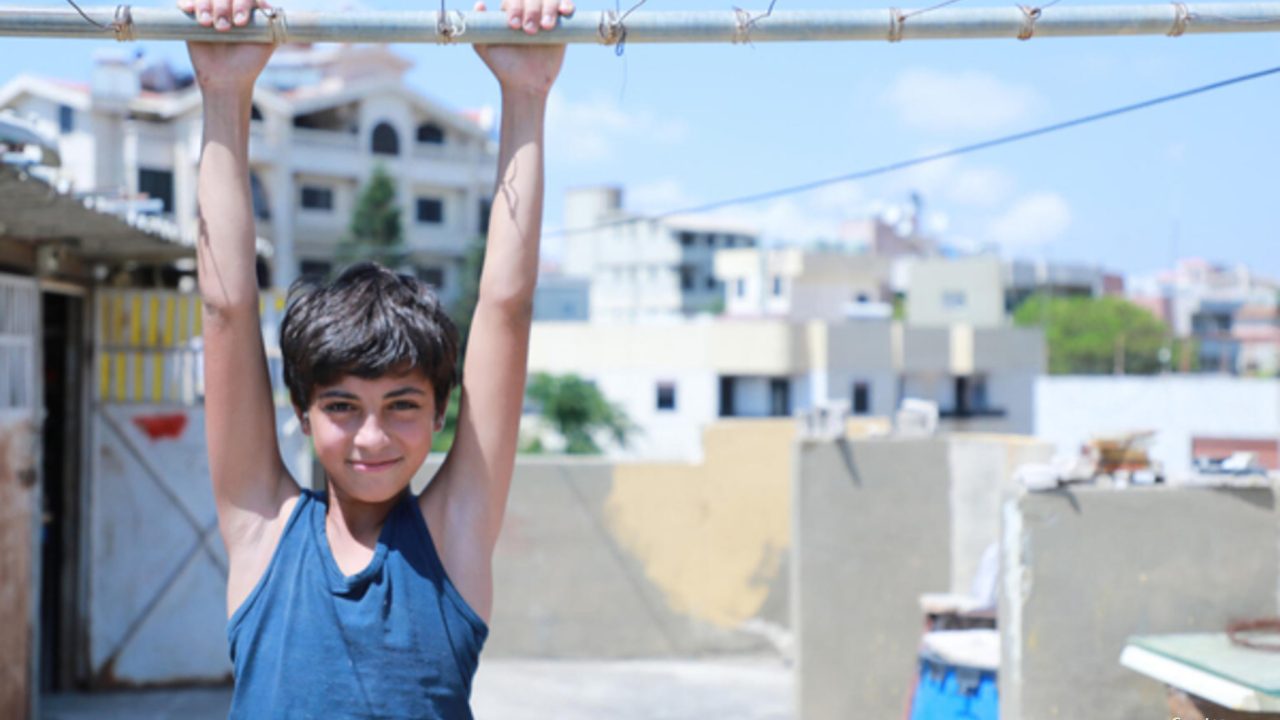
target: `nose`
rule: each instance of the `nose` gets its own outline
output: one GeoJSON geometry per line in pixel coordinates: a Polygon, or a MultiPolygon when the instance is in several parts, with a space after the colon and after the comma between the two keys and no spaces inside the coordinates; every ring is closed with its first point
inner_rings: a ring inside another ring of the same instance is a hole
{"type": "Polygon", "coordinates": [[[354,442],[357,448],[362,450],[375,451],[385,446],[388,442],[388,435],[382,427],[377,413],[369,413],[364,419],[357,431],[354,442]]]}

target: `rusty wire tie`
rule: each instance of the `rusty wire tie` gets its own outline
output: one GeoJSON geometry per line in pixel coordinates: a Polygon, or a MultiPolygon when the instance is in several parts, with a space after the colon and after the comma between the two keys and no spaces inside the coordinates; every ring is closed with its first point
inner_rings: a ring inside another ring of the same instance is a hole
{"type": "Polygon", "coordinates": [[[1185,3],[1181,2],[1173,2],[1175,13],[1175,17],[1173,25],[1167,34],[1170,37],[1178,37],[1184,34],[1187,28],[1190,18],[1190,13],[1185,3]]]}

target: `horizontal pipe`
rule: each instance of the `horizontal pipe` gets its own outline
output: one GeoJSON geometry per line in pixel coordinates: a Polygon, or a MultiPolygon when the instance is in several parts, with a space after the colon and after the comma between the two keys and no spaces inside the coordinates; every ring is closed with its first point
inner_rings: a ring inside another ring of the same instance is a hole
{"type": "Polygon", "coordinates": [[[575,16],[561,19],[558,29],[531,36],[509,28],[502,13],[415,11],[314,12],[282,10],[274,17],[256,10],[248,26],[221,32],[202,27],[176,8],[85,7],[84,12],[93,23],[70,8],[0,7],[0,36],[234,42],[322,42],[519,44],[716,43],[754,42],[857,41],[1153,35],[1280,31],[1280,2],[1262,2],[1104,6],[1057,5],[1041,11],[1030,7],[944,8],[915,14],[909,9],[822,11],[779,11],[767,16],[736,11],[634,12],[619,20],[617,13],[579,11],[575,16]]]}

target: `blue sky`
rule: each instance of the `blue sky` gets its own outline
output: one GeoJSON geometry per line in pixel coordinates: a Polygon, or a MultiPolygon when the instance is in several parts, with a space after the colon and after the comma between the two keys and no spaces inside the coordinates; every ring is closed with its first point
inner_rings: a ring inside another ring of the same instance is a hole
{"type": "MultiPolygon", "coordinates": [[[[1106,109],[1280,64],[1275,35],[1242,34],[1208,36],[906,42],[673,46],[630,44],[621,59],[610,48],[574,46],[551,102],[546,227],[558,228],[564,188],[597,183],[622,184],[631,208],[658,211],[806,182],[1106,109]]],[[[1010,257],[1097,262],[1130,274],[1165,267],[1177,256],[1199,256],[1280,277],[1280,137],[1275,130],[1280,102],[1279,75],[1099,123],[887,176],[720,213],[761,227],[769,237],[802,241],[838,233],[841,222],[903,205],[913,189],[925,197],[927,224],[945,240],[960,245],[996,245],[1010,257]]],[[[495,104],[497,88],[468,47],[402,46],[396,50],[417,63],[408,78],[417,89],[456,108],[495,104]]],[[[94,49],[115,43],[2,39],[0,83],[22,71],[87,81],[94,49]]],[[[884,7],[871,1],[779,0],[777,10],[884,7]]],[[[727,9],[731,3],[648,1],[643,10],[727,9]]],[[[151,43],[146,52],[185,62],[184,49],[177,43],[151,43]]],[[[378,9],[417,9],[430,5],[384,0],[360,5],[378,9]]],[[[582,10],[613,8],[610,2],[582,0],[582,10]]],[[[339,9],[343,0],[326,0],[308,7],[339,9]]]]}

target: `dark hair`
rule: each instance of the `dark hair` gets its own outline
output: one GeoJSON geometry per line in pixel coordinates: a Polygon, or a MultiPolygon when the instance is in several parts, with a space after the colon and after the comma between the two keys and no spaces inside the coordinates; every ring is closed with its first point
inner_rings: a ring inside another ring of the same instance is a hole
{"type": "Polygon", "coordinates": [[[294,405],[302,411],[309,407],[315,388],[338,382],[346,374],[368,379],[394,373],[421,371],[430,383],[434,393],[437,413],[444,413],[450,392],[457,381],[459,341],[457,328],[445,312],[438,298],[425,283],[369,261],[350,266],[331,282],[317,283],[300,280],[290,287],[284,319],[280,327],[280,345],[284,363],[283,376],[294,405]]]}

